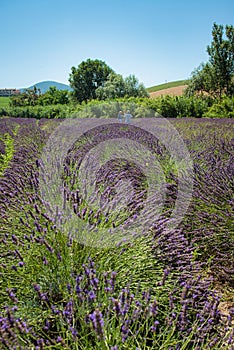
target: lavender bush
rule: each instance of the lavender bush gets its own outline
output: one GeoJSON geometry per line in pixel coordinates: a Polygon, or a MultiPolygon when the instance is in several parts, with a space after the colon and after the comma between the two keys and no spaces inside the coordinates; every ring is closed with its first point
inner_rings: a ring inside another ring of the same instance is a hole
{"type": "Polygon", "coordinates": [[[116,247],[100,249],[83,245],[71,236],[65,236],[53,220],[39,191],[38,177],[42,147],[59,121],[44,120],[38,123],[33,119],[4,119],[6,130],[14,140],[14,154],[0,179],[1,233],[1,289],[0,344],[3,349],[168,349],[233,349],[233,309],[228,292],[233,286],[233,228],[231,221],[233,206],[233,168],[232,137],[233,123],[185,120],[173,121],[180,131],[194,159],[194,194],[188,213],[180,226],[172,230],[166,229],[169,215],[177,194],[177,177],[172,165],[168,166],[168,153],[162,145],[147,134],[134,133],[132,129],[93,129],[73,146],[65,159],[63,176],[65,201],[78,216],[95,227],[120,225],[139,214],[143,206],[147,191],[147,182],[143,172],[135,165],[125,161],[107,163],[97,175],[97,191],[102,191],[103,201],[111,200],[115,195],[115,179],[128,178],[133,184],[134,193],[118,222],[115,217],[97,211],[92,211],[84,200],[75,181],[82,158],[87,151],[100,141],[123,132],[127,132],[127,137],[139,139],[157,153],[165,173],[167,184],[167,195],[161,217],[148,232],[130,242],[121,241],[116,247]],[[218,287],[221,282],[224,286],[229,307],[227,315],[223,313],[219,305],[223,298],[218,287]],[[18,127],[17,133],[12,132],[18,127]]]}

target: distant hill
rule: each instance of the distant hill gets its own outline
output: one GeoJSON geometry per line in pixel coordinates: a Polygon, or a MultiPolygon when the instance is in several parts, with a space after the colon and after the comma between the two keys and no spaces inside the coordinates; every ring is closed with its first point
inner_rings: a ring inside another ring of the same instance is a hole
{"type": "Polygon", "coordinates": [[[68,85],[54,81],[41,81],[43,82],[39,82],[29,87],[20,89],[21,93],[22,92],[26,89],[33,89],[35,85],[39,90],[40,88],[42,94],[49,90],[50,87],[53,86],[57,88],[59,90],[65,90],[72,91],[71,87],[68,85]]]}
{"type": "Polygon", "coordinates": [[[181,86],[172,87],[164,89],[159,90],[154,92],[150,92],[149,94],[151,98],[154,98],[167,95],[172,96],[180,96],[184,94],[185,90],[186,89],[188,85],[179,85],[181,86]]]}
{"type": "Polygon", "coordinates": [[[162,84],[147,88],[148,93],[149,93],[151,98],[152,98],[164,95],[178,96],[182,95],[187,86],[189,81],[187,80],[178,80],[180,81],[175,81],[162,84]]]}
{"type": "MultiPolygon", "coordinates": [[[[165,83],[150,87],[146,89],[149,93],[151,97],[156,97],[158,96],[167,94],[172,95],[181,95],[183,91],[186,87],[188,83],[188,80],[180,80],[176,81],[165,83]]],[[[37,88],[41,90],[41,93],[46,93],[44,92],[48,91],[51,86],[55,86],[58,90],[65,90],[72,91],[72,88],[68,85],[54,81],[44,81],[36,83],[35,84],[29,87],[20,89],[21,93],[22,92],[26,89],[33,89],[35,85],[37,88]]]]}
{"type": "Polygon", "coordinates": [[[190,80],[177,80],[179,81],[174,81],[166,83],[161,84],[147,88],[147,90],[149,93],[158,91],[171,88],[174,87],[182,86],[183,85],[187,85],[189,81],[190,80]]]}

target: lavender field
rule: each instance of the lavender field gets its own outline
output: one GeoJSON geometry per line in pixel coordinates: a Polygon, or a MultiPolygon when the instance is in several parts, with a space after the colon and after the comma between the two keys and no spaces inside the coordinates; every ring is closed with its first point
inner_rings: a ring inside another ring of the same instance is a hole
{"type": "MultiPolygon", "coordinates": [[[[51,174],[47,172],[43,156],[50,137],[61,124],[62,120],[7,118],[0,118],[0,228],[1,232],[0,265],[0,301],[1,305],[0,326],[0,349],[138,349],[173,350],[234,349],[234,188],[234,121],[230,119],[169,119],[170,124],[177,129],[187,148],[192,162],[192,189],[190,202],[183,218],[177,226],[170,229],[169,224],[178,193],[178,173],[166,149],[160,140],[135,125],[121,125],[116,122],[91,128],[76,140],[69,149],[62,165],[62,177],[63,209],[58,209],[55,216],[48,208],[46,198],[41,190],[41,180],[50,181],[56,171],[56,163],[51,174]],[[99,193],[103,206],[93,206],[86,200],[77,180],[87,153],[103,141],[120,138],[142,143],[155,156],[163,171],[163,187],[165,191],[163,206],[151,225],[156,204],[150,207],[149,216],[140,219],[146,229],[129,240],[123,237],[113,245],[92,244],[96,231],[117,229],[121,232],[144,213],[148,187],[146,172],[149,162],[142,168],[122,156],[105,163],[95,174],[95,192],[99,193]],[[63,220],[67,207],[83,225],[89,225],[90,243],[81,239],[83,226],[77,228],[76,236],[64,231],[63,220]],[[132,192],[124,191],[119,196],[126,196],[127,203],[115,203],[116,188],[127,180],[131,185],[132,192]],[[119,213],[103,209],[108,202],[119,204],[119,213]]],[[[189,181],[184,172],[183,182],[189,181]]]]}

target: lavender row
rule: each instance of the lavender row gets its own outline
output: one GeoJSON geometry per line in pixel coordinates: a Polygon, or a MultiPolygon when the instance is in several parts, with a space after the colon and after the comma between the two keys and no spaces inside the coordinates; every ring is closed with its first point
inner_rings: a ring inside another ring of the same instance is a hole
{"type": "MultiPolygon", "coordinates": [[[[10,167],[1,180],[1,194],[5,195],[1,203],[5,228],[2,241],[4,249],[1,261],[3,286],[5,284],[3,303],[4,309],[0,318],[1,328],[1,344],[6,348],[38,349],[55,348],[75,348],[88,349],[93,348],[128,349],[145,348],[158,349],[167,342],[169,349],[187,348],[192,349],[213,349],[222,347],[228,349],[232,347],[231,320],[232,313],[225,321],[219,309],[219,297],[211,288],[211,280],[203,277],[202,263],[194,261],[194,242],[183,227],[170,231],[164,229],[168,220],[166,213],[156,224],[149,235],[145,236],[137,249],[143,248],[138,260],[146,249],[147,254],[142,263],[158,273],[156,280],[148,277],[150,289],[141,288],[147,270],[143,272],[139,280],[134,280],[134,266],[138,264],[135,260],[134,242],[127,246],[120,242],[120,246],[102,253],[83,247],[69,237],[64,237],[49,218],[38,192],[38,169],[40,165],[37,160],[46,137],[44,133],[35,126],[22,128],[16,143],[16,152],[10,167]],[[132,280],[124,284],[124,275],[119,264],[123,258],[131,254],[133,248],[132,264],[127,266],[126,273],[132,270],[132,280]],[[116,256],[116,261],[109,265],[100,266],[102,254],[105,258],[102,262],[116,256]],[[87,259],[88,254],[94,257],[87,259]],[[23,147],[22,139],[26,140],[23,147]],[[25,312],[24,304],[28,305],[25,312]],[[151,261],[152,265],[147,265],[151,261]]],[[[64,178],[68,199],[83,219],[95,225],[100,225],[82,201],[81,194],[73,189],[77,167],[73,173],[72,159],[81,161],[88,150],[73,148],[73,159],[69,153],[65,168],[64,178]]],[[[130,211],[137,214],[137,204],[143,205],[145,198],[145,176],[132,164],[123,162],[121,170],[134,184],[135,198],[130,211]]],[[[112,173],[117,175],[119,171],[116,163],[110,163],[111,173],[108,166],[102,168],[97,178],[99,184],[106,184],[106,190],[103,194],[107,200],[113,194],[108,186],[114,185],[112,173]]],[[[116,129],[106,136],[100,130],[92,131],[96,143],[117,133],[116,129]]],[[[163,147],[159,146],[157,140],[149,141],[148,135],[142,135],[152,147],[163,157],[163,147]]],[[[175,177],[168,200],[173,205],[177,186],[175,177]]],[[[139,140],[139,134],[129,136],[139,140]]]]}

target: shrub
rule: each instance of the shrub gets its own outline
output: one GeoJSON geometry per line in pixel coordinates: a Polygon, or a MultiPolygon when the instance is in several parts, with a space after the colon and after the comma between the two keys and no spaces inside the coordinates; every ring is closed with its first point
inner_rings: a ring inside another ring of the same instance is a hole
{"type": "Polygon", "coordinates": [[[228,98],[230,97],[226,97],[223,99],[213,104],[204,115],[204,117],[211,118],[233,118],[234,116],[234,97],[228,98]]]}

